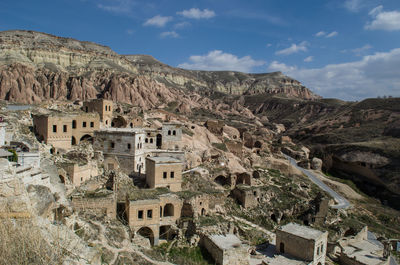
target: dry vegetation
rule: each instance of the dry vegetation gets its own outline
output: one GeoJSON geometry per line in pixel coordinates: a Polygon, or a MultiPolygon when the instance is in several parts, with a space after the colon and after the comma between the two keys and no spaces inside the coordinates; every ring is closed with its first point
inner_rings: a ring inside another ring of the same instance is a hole
{"type": "Polygon", "coordinates": [[[32,224],[32,222],[23,220],[18,220],[0,219],[0,265],[6,264],[8,265],[41,264],[62,264],[66,256],[63,250],[60,246],[51,246],[43,237],[38,227],[32,224]]]}

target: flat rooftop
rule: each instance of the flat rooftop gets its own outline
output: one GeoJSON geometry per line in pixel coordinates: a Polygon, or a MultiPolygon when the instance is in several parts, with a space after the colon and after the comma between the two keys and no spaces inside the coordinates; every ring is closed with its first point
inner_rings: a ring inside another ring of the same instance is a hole
{"type": "Polygon", "coordinates": [[[144,133],[146,132],[142,129],[144,128],[103,128],[98,131],[100,132],[114,132],[131,133],[144,133]]]}
{"type": "Polygon", "coordinates": [[[148,159],[155,162],[156,163],[180,163],[182,162],[178,159],[171,157],[149,157],[145,159],[148,159]]]}
{"type": "Polygon", "coordinates": [[[309,239],[316,239],[318,238],[326,232],[323,232],[309,227],[300,225],[295,223],[290,223],[277,230],[279,230],[295,235],[302,238],[309,239]]]}
{"type": "Polygon", "coordinates": [[[345,247],[344,248],[344,253],[349,257],[361,262],[365,264],[377,265],[384,261],[383,256],[383,249],[374,244],[369,241],[365,240],[362,241],[353,243],[345,247]]]}
{"type": "Polygon", "coordinates": [[[241,246],[242,242],[241,241],[238,237],[233,234],[227,234],[225,235],[215,235],[209,236],[210,240],[216,245],[220,248],[225,250],[228,249],[236,248],[240,246],[241,246]]]}

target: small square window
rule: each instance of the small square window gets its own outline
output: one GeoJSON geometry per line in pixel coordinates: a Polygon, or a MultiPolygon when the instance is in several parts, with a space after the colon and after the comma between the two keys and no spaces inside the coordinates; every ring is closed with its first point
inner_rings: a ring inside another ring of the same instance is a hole
{"type": "Polygon", "coordinates": [[[170,178],[174,178],[174,172],[170,172],[170,178]]]}
{"type": "Polygon", "coordinates": [[[166,179],[167,177],[167,172],[163,172],[163,178],[166,179]]]}
{"type": "Polygon", "coordinates": [[[57,125],[53,125],[53,132],[55,132],[56,134],[57,130],[57,125]]]}
{"type": "Polygon", "coordinates": [[[90,127],[93,128],[94,126],[94,122],[90,122],[90,127]]]}
{"type": "Polygon", "coordinates": [[[139,210],[138,213],[138,219],[143,219],[143,210],[139,210]]]}
{"type": "Polygon", "coordinates": [[[147,210],[147,217],[148,219],[152,219],[152,210],[147,210]]]}
{"type": "Polygon", "coordinates": [[[63,125],[63,132],[67,132],[67,125],[63,125]]]}
{"type": "Polygon", "coordinates": [[[82,128],[83,126],[85,129],[86,125],[86,122],[83,122],[82,124],[82,128]]]}

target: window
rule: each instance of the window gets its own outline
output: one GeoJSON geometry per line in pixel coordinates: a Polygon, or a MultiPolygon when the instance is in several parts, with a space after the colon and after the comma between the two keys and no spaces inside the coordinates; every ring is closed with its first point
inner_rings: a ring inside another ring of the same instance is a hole
{"type": "Polygon", "coordinates": [[[94,122],[90,122],[90,127],[93,128],[94,126],[94,122]]]}
{"type": "Polygon", "coordinates": [[[108,124],[108,120],[107,119],[105,123],[106,123],[107,126],[108,124]]]}
{"type": "Polygon", "coordinates": [[[145,143],[148,143],[148,138],[145,138],[145,143]]]}
{"type": "Polygon", "coordinates": [[[139,210],[138,213],[138,219],[143,219],[143,210],[139,210]]]}
{"type": "Polygon", "coordinates": [[[87,112],[88,112],[88,108],[87,105],[85,109],[86,111],[87,112]]]}
{"type": "Polygon", "coordinates": [[[130,126],[132,129],[133,127],[133,123],[131,121],[130,126]]]}
{"type": "Polygon", "coordinates": [[[150,138],[150,143],[153,143],[153,138],[150,138]]]}
{"type": "Polygon", "coordinates": [[[114,142],[111,142],[110,145],[111,148],[114,148],[115,146],[114,142]]]}
{"type": "Polygon", "coordinates": [[[317,257],[320,253],[320,249],[318,245],[317,250],[317,257]]]}
{"type": "Polygon", "coordinates": [[[163,178],[166,179],[167,177],[167,172],[163,172],[163,178]]]}
{"type": "Polygon", "coordinates": [[[73,120],[72,123],[72,128],[75,129],[76,127],[76,120],[73,120]]]}
{"type": "Polygon", "coordinates": [[[107,111],[107,106],[105,106],[105,111],[107,111]]]}
{"type": "Polygon", "coordinates": [[[140,149],[140,144],[138,142],[137,146],[137,149],[140,149]]]}
{"type": "Polygon", "coordinates": [[[174,178],[174,172],[170,172],[170,178],[174,178]]]}
{"type": "Polygon", "coordinates": [[[63,132],[67,132],[67,125],[63,125],[63,132]]]}
{"type": "Polygon", "coordinates": [[[129,143],[128,142],[127,147],[130,151],[131,147],[131,144],[129,143]]]}
{"type": "Polygon", "coordinates": [[[324,250],[324,245],[321,245],[321,250],[320,251],[322,255],[324,250]]]}
{"type": "Polygon", "coordinates": [[[86,126],[86,122],[82,122],[82,127],[85,128],[86,126]]]}
{"type": "Polygon", "coordinates": [[[171,135],[171,130],[169,130],[168,133],[168,135],[171,135]]]}
{"type": "Polygon", "coordinates": [[[152,210],[147,210],[147,217],[148,219],[152,219],[152,210]]]}
{"type": "Polygon", "coordinates": [[[173,131],[173,135],[175,136],[176,135],[176,131],[174,129],[173,131]]]}
{"type": "Polygon", "coordinates": [[[53,125],[53,132],[56,133],[57,131],[57,125],[53,125]]]}

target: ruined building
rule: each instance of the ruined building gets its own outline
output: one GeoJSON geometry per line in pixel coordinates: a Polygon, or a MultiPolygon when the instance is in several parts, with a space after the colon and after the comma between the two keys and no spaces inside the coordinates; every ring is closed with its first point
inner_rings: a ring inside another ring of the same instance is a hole
{"type": "Polygon", "coordinates": [[[149,188],[167,187],[174,192],[181,191],[182,177],[182,163],[180,160],[170,157],[146,157],[146,182],[149,188]]]}
{"type": "Polygon", "coordinates": [[[33,115],[33,127],[39,141],[43,141],[57,149],[62,149],[66,150],[71,148],[71,146],[79,143],[84,140],[92,140],[94,133],[94,131],[99,129],[99,115],[96,113],[79,113],[68,115],[58,113],[54,113],[49,115],[33,115]]]}
{"type": "Polygon", "coordinates": [[[83,110],[88,113],[89,112],[95,112],[99,114],[101,123],[102,123],[102,127],[110,127],[111,125],[113,113],[113,103],[111,100],[101,99],[94,99],[89,101],[85,101],[83,104],[83,110]]]}
{"type": "Polygon", "coordinates": [[[176,224],[181,215],[182,203],[181,199],[176,195],[167,193],[159,196],[156,198],[137,198],[127,197],[126,209],[128,224],[135,235],[138,234],[149,239],[152,245],[158,245],[159,239],[170,239],[175,233],[176,224]]]}

